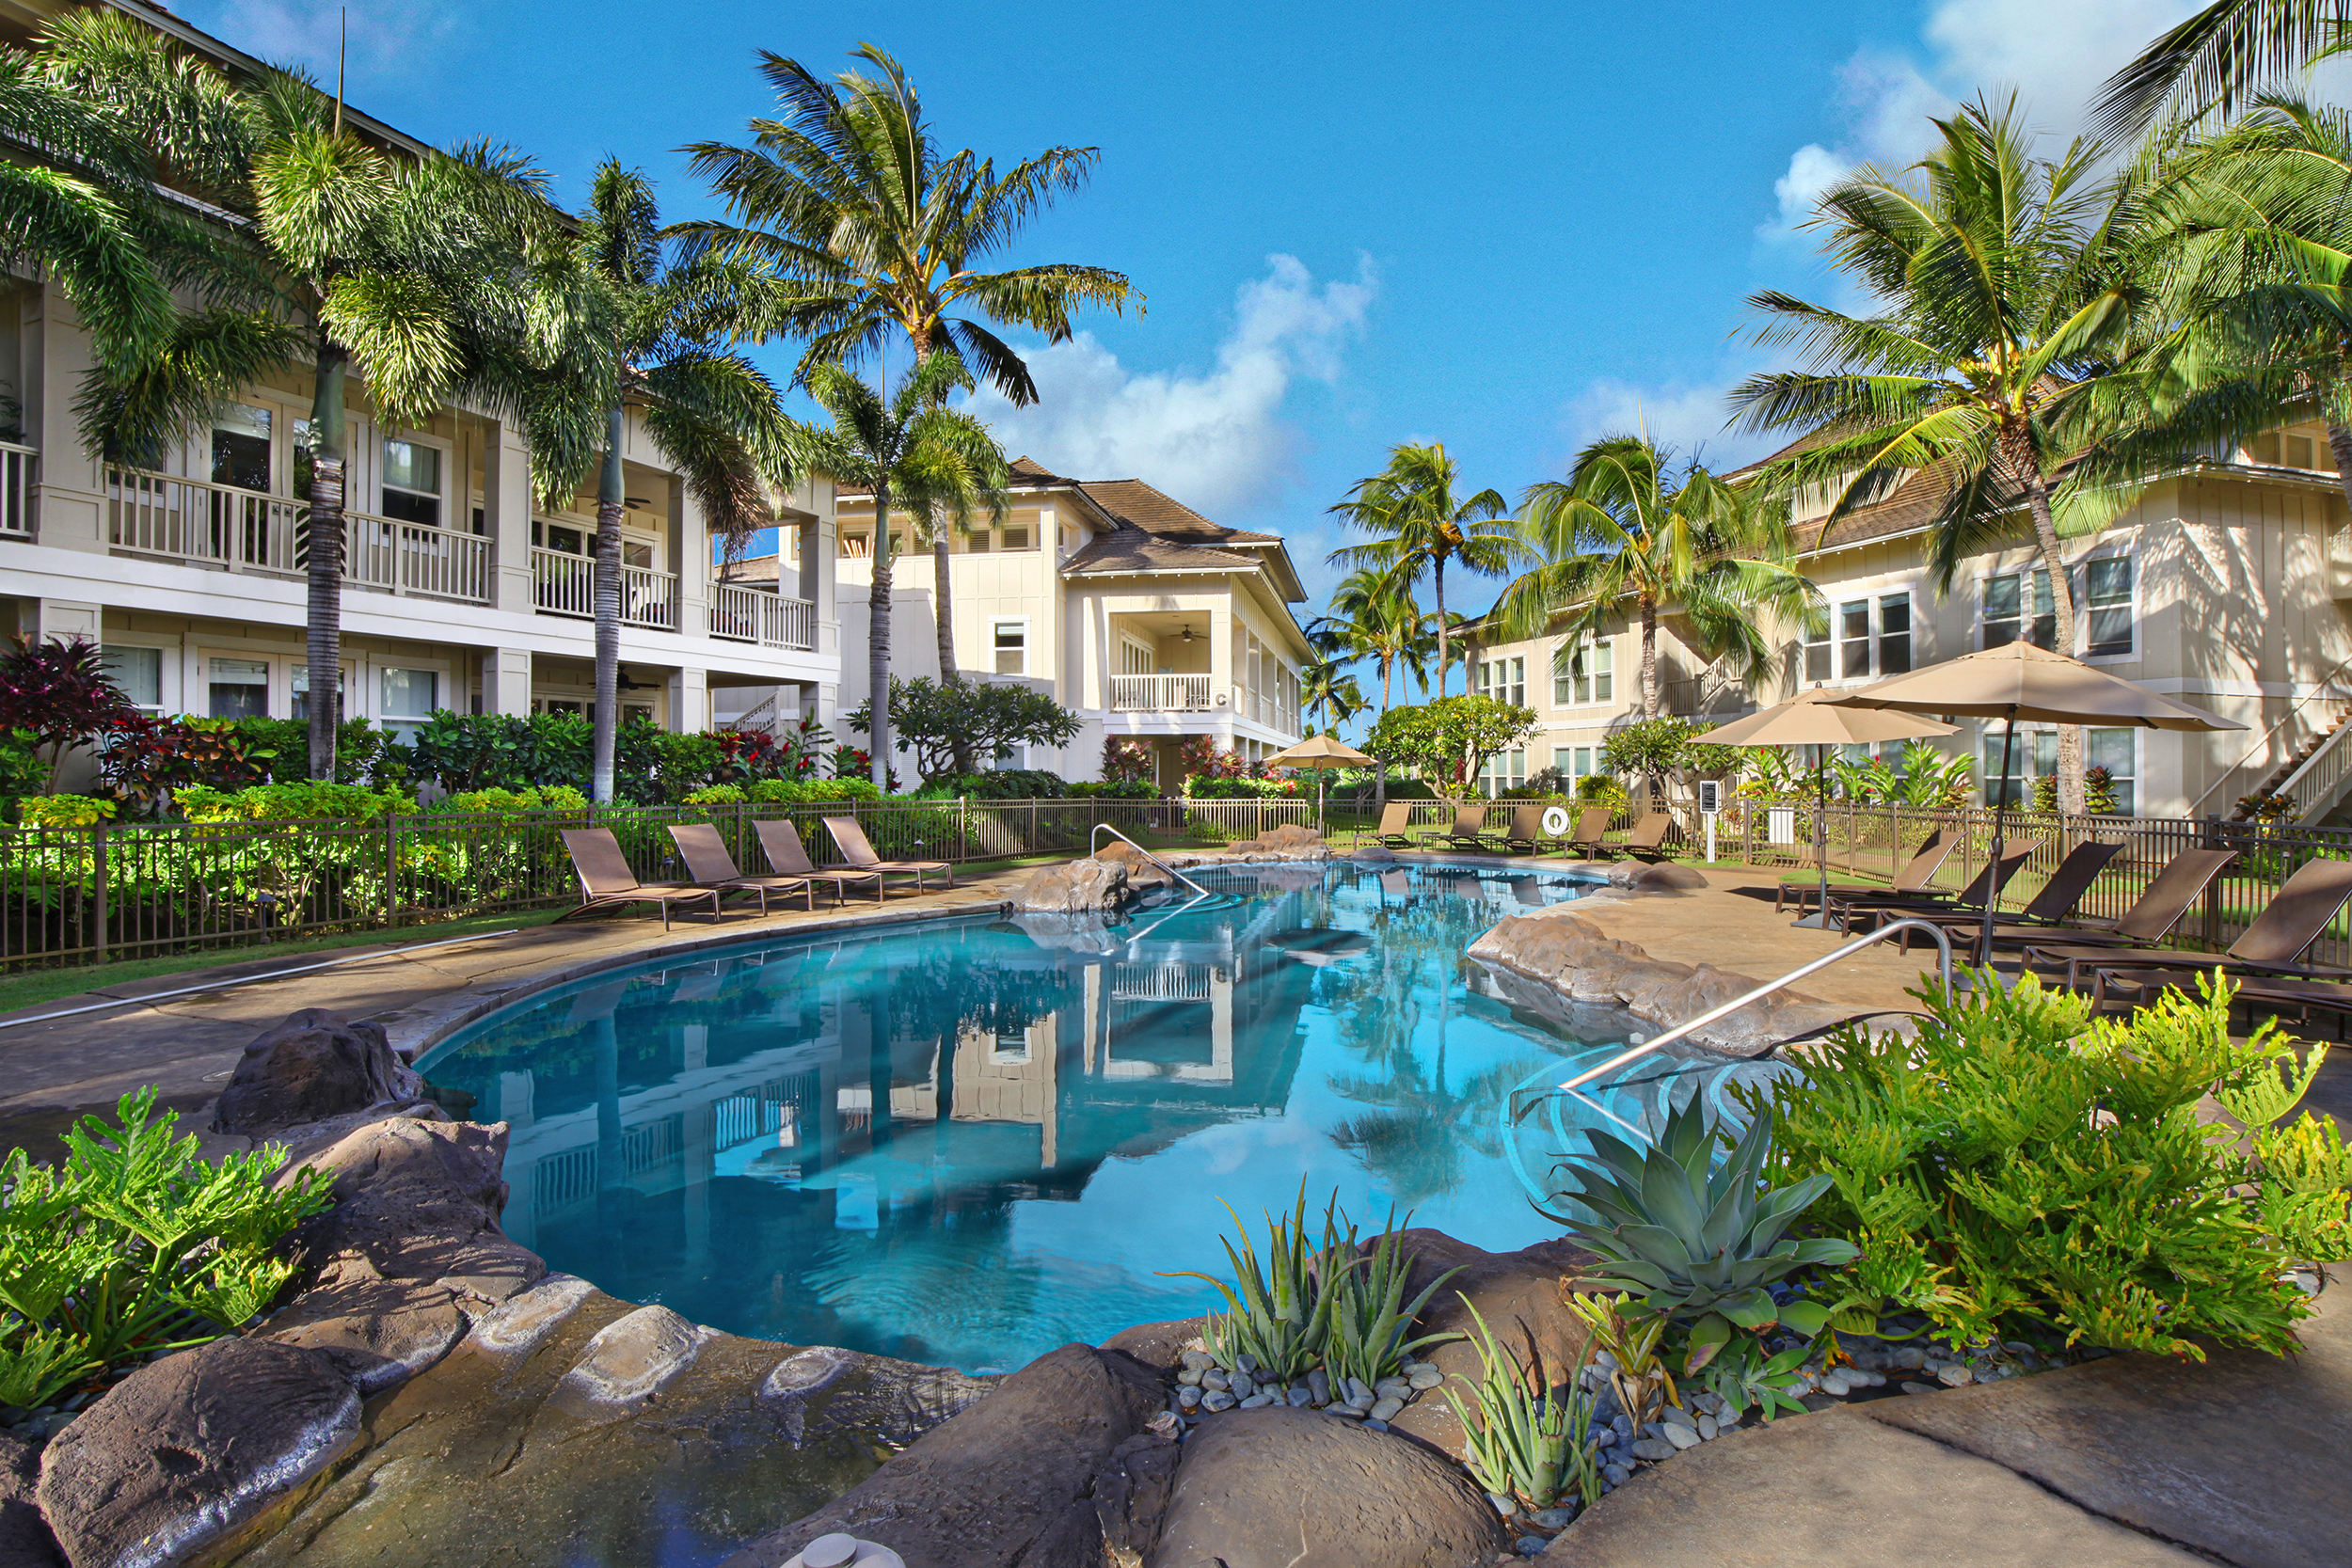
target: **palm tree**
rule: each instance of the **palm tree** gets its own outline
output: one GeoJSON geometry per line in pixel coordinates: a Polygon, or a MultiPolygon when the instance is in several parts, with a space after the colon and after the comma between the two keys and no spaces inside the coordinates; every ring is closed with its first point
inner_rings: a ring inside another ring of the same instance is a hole
{"type": "MultiPolygon", "coordinates": [[[[970,414],[946,406],[948,395],[971,388],[971,374],[957,357],[943,351],[924,355],[902,377],[887,402],[842,365],[827,363],[803,369],[803,385],[831,418],[830,429],[790,421],[787,445],[803,467],[830,473],[846,485],[870,490],[876,498],[876,558],[887,547],[878,541],[889,530],[884,502],[890,497],[919,517],[967,515],[983,502],[988,487],[1003,485],[1003,455],[985,425],[970,414]]],[[[884,680],[868,704],[868,736],[878,750],[884,744],[889,693],[887,682],[888,621],[878,622],[884,680]]],[[[958,771],[970,771],[974,758],[960,742],[955,759],[958,771]]],[[[888,789],[886,770],[878,788],[888,789]]]]}
{"type": "Polygon", "coordinates": [[[1567,633],[1578,638],[1607,614],[1623,609],[1638,628],[1643,717],[1655,720],[1661,712],[1656,641],[1661,614],[1679,610],[1710,658],[1737,654],[1751,689],[1771,675],[1774,650],[1757,614],[1795,624],[1819,624],[1820,595],[1790,562],[1784,505],[1761,486],[1730,484],[1695,462],[1681,463],[1642,436],[1606,436],[1580,451],[1567,479],[1532,485],[1522,505],[1526,537],[1542,562],[1509,584],[1491,617],[1507,639],[1539,637],[1565,611],[1573,615],[1567,633]]]}
{"type": "Polygon", "coordinates": [[[628,403],[639,404],[646,436],[683,480],[714,531],[734,546],[774,516],[765,486],[787,487],[793,481],[786,421],[774,386],[746,359],[717,343],[752,309],[743,271],[707,250],[685,262],[665,259],[655,192],[643,174],[608,158],[597,169],[580,223],[574,261],[596,297],[602,327],[600,372],[581,385],[583,413],[602,428],[600,462],[596,449],[533,452],[536,463],[561,469],[548,481],[574,494],[592,461],[598,471],[595,576],[595,703],[592,799],[600,803],[612,800],[617,733],[622,524],[626,500],[622,452],[628,403]]]}
{"type": "Polygon", "coordinates": [[[1318,725],[1327,721],[1343,723],[1367,705],[1356,677],[1344,670],[1349,658],[1343,657],[1311,660],[1299,672],[1301,705],[1318,725]]]}
{"type": "MultiPolygon", "coordinates": [[[[1860,317],[1769,291],[1750,299],[1769,319],[1756,336],[1761,344],[1800,344],[1813,368],[1753,376],[1732,394],[1748,429],[1803,431],[1814,444],[1767,467],[1771,482],[1828,490],[1835,499],[1821,528],[1885,494],[1917,469],[1937,468],[1950,484],[1933,526],[1929,558],[1936,589],[1947,593],[1961,562],[2009,538],[2023,509],[2054,592],[2058,648],[2074,648],[2075,609],[2051,503],[2061,467],[2116,418],[2116,398],[2141,394],[2124,361],[2144,300],[2131,265],[2136,212],[2129,183],[2097,179],[2099,149],[2078,142],[2056,162],[2032,156],[2032,136],[2013,98],[1997,109],[1982,102],[1938,124],[1942,143],[1909,170],[1861,169],[1826,193],[1813,224],[1828,231],[1827,251],[1877,299],[1877,313],[1860,317]]],[[[2062,809],[2081,810],[2082,732],[2072,725],[2058,732],[2062,809]]]]}
{"type": "Polygon", "coordinates": [[[346,380],[357,363],[377,420],[388,426],[420,423],[455,398],[533,420],[547,411],[553,311],[539,309],[530,256],[557,232],[542,175],[510,151],[483,145],[400,159],[345,129],[341,105],[298,73],[275,70],[244,87],[124,16],[93,11],[53,24],[47,66],[54,78],[112,110],[164,155],[175,185],[239,220],[212,230],[205,260],[212,290],[238,307],[181,315],[163,348],[107,376],[84,401],[93,438],[111,451],[150,454],[208,416],[218,400],[272,371],[312,374],[306,562],[310,776],[333,778],[341,662],[340,592],[344,556],[346,380]]]}
{"type": "MultiPolygon", "coordinates": [[[[949,591],[952,539],[957,532],[969,531],[977,511],[984,506],[991,523],[1001,521],[1007,513],[1010,467],[993,438],[986,466],[970,469],[970,485],[954,491],[946,511],[924,509],[913,517],[917,539],[928,539],[933,551],[935,582],[934,610],[938,657],[944,682],[961,679],[955,645],[949,591]]],[[[959,749],[958,771],[967,773],[966,753],[959,749]]],[[[1040,549],[1051,547],[1041,540],[1040,549]]]]}
{"type": "Polygon", "coordinates": [[[1500,493],[1490,488],[1460,500],[1454,497],[1459,469],[1441,444],[1407,444],[1392,448],[1385,470],[1357,483],[1349,499],[1328,509],[1349,524],[1375,536],[1372,542],[1335,549],[1328,558],[1334,564],[1375,567],[1387,575],[1398,590],[1410,590],[1425,574],[1432,579],[1438,639],[1438,694],[1442,697],[1451,660],[1443,580],[1449,562],[1473,575],[1499,576],[1526,558],[1527,552],[1500,493]]]}
{"type": "MultiPolygon", "coordinates": [[[[852,55],[877,69],[878,78],[849,71],[828,84],[795,60],[763,51],[761,71],[777,94],[781,115],[752,121],[753,146],[692,143],[692,167],[726,204],[729,221],[681,226],[699,244],[750,258],[765,268],[771,284],[757,335],[789,334],[806,341],[800,379],[819,365],[858,362],[901,335],[919,357],[942,353],[979,372],[1017,407],[1036,402],[1037,388],[1024,359],[978,319],[1029,328],[1056,343],[1071,337],[1073,312],[1090,304],[1120,310],[1144,302],[1122,275],[1099,267],[1050,262],[984,273],[973,264],[1011,244],[1030,218],[1060,195],[1082,187],[1099,157],[1094,148],[1052,148],[1002,172],[969,150],[949,152],[934,140],[914,86],[891,55],[864,43],[852,55]]],[[[878,786],[886,781],[891,498],[886,478],[875,497],[877,524],[869,596],[869,687],[874,694],[873,768],[878,786]]],[[[946,623],[949,587],[944,560],[937,588],[939,616],[946,623]]],[[[943,631],[943,680],[956,681],[951,641],[943,631]]],[[[876,375],[878,404],[886,388],[886,364],[876,375]]]]}
{"type": "Polygon", "coordinates": [[[2216,0],[2159,37],[2108,80],[2091,114],[2095,126],[2107,136],[2136,133],[2168,110],[2182,118],[2229,118],[2259,88],[2342,48],[2352,24],[2352,0],[2216,0]]]}

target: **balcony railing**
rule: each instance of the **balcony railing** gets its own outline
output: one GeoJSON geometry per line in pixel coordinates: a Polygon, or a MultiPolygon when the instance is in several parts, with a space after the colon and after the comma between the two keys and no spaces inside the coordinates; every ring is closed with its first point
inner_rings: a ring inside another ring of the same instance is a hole
{"type": "Polygon", "coordinates": [[[0,537],[30,538],[34,531],[33,499],[38,468],[38,451],[12,443],[0,442],[0,537]]]}
{"type": "Polygon", "coordinates": [[[815,649],[815,607],[808,601],[740,585],[713,583],[709,607],[709,631],[712,638],[800,650],[815,649]]]}
{"type": "MultiPolygon", "coordinates": [[[[595,562],[591,557],[540,547],[532,548],[534,606],[541,612],[589,619],[595,616],[595,562]]],[[[677,630],[678,577],[626,564],[621,569],[620,620],[625,624],[662,630],[677,630]]]]}
{"type": "Polygon", "coordinates": [[[1211,708],[1212,676],[1206,673],[1183,674],[1130,674],[1111,676],[1111,708],[1115,711],[1204,711],[1211,708]]]}
{"type": "Polygon", "coordinates": [[[402,594],[421,594],[482,603],[491,599],[491,562],[489,541],[481,536],[364,514],[346,513],[345,581],[402,594]]]}

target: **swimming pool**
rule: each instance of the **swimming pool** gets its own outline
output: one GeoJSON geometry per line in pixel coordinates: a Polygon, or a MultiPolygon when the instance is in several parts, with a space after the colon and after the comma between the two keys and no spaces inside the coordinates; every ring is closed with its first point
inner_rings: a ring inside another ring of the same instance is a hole
{"type": "MultiPolygon", "coordinates": [[[[1496,920],[1588,892],[1589,878],[1492,864],[1362,866],[1344,863],[1207,870],[1208,901],[1147,909],[1102,928],[1029,919],[943,921],[773,942],[595,975],[477,1022],[426,1058],[432,1080],[477,1095],[476,1118],[510,1121],[508,1230],[555,1268],[734,1333],[802,1344],[832,1344],[973,1370],[1014,1369],[1055,1346],[1214,1307],[1215,1293],[1169,1270],[1226,1275],[1227,1202],[1253,1225],[1306,1190],[1317,1211],[1329,1195],[1368,1229],[1393,1209],[1487,1249],[1518,1248],[1559,1232],[1532,1209],[1513,1171],[1509,1096],[1623,1046],[1629,1019],[1597,1012],[1569,1029],[1512,1009],[1463,951],[1496,920]]],[[[1591,1105],[1595,1116],[1629,1123],[1725,1070],[1723,1063],[1663,1060],[1591,1105]]]]}

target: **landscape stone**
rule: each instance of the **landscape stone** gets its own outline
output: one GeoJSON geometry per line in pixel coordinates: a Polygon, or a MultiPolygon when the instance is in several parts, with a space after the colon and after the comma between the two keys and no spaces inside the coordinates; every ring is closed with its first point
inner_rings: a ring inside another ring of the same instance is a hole
{"type": "Polygon", "coordinates": [[[915,1441],[859,1484],[787,1528],[765,1536],[726,1560],[722,1568],[775,1568],[818,1536],[842,1530],[880,1544],[925,1568],[1094,1568],[1104,1560],[1104,1528],[1091,1500],[1116,1449],[1145,1428],[1163,1402],[1161,1383],[1126,1357],[1071,1344],[1045,1355],[1003,1380],[990,1395],[915,1441]]]}
{"type": "Polygon", "coordinates": [[[1116,861],[1089,858],[1038,867],[1012,899],[1016,909],[1026,912],[1057,915],[1080,914],[1119,909],[1131,895],[1129,869],[1116,861]]]}
{"type": "MultiPolygon", "coordinates": [[[[1433,1229],[1414,1228],[1400,1232],[1402,1244],[1413,1260],[1405,1293],[1410,1301],[1449,1268],[1462,1268],[1440,1287],[1425,1307],[1415,1333],[1472,1334],[1475,1326],[1462,1298],[1468,1297],[1498,1339],[1523,1352],[1530,1340],[1563,1380],[1581,1363],[1589,1327],[1563,1301],[1563,1280],[1580,1276],[1594,1261],[1592,1254],[1563,1239],[1541,1243],[1515,1253],[1488,1253],[1433,1229]]],[[[1449,1400],[1425,1396],[1407,1403],[1392,1420],[1397,1429],[1451,1454],[1461,1452],[1463,1431],[1449,1400]]],[[[1457,1338],[1426,1350],[1423,1359],[1441,1383],[1455,1375],[1467,1381],[1453,1386],[1475,1386],[1483,1367],[1474,1341],[1457,1338]]]]}
{"type": "Polygon", "coordinates": [[[263,1516],[333,1464],[360,1435],[361,1401],[357,1391],[326,1356],[289,1345],[230,1337],[146,1365],[124,1378],[45,1447],[38,1493],[41,1512],[74,1568],[182,1562],[263,1516]]]}
{"type": "Polygon", "coordinates": [[[213,1131],[259,1137],[389,1102],[405,1103],[419,1099],[422,1085],[420,1077],[392,1053],[382,1024],[352,1022],[326,1008],[307,1008],[295,1012],[248,1043],[215,1107],[213,1131]]]}
{"type": "Polygon", "coordinates": [[[1147,1568],[1475,1568],[1501,1560],[1511,1548],[1511,1535],[1458,1465],[1406,1439],[1283,1407],[1233,1415],[1201,1427],[1185,1445],[1156,1550],[1144,1560],[1147,1568]]]}
{"type": "Polygon", "coordinates": [[[599,1329],[557,1386],[546,1407],[550,1412],[594,1425],[628,1418],[660,1396],[690,1369],[710,1334],[664,1306],[641,1307],[599,1329]]]}
{"type": "Polygon", "coordinates": [[[1148,1432],[1127,1439],[1112,1451],[1097,1479],[1094,1491],[1094,1507],[1106,1553],[1115,1563],[1142,1563],[1155,1549],[1172,1494],[1182,1451],[1178,1443],[1167,1435],[1148,1432]]]}
{"type": "Polygon", "coordinates": [[[41,1516],[36,1497],[40,1463],[40,1451],[12,1436],[0,1432],[0,1568],[64,1568],[64,1560],[50,1530],[41,1516]]]}

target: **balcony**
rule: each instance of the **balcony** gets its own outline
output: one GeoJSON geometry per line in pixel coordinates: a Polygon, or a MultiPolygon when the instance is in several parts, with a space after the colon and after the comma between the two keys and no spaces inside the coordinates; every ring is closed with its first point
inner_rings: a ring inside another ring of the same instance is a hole
{"type": "Polygon", "coordinates": [[[1113,711],[1155,712],[1199,712],[1212,709],[1212,676],[1206,673],[1183,674],[1128,674],[1110,677],[1110,705],[1113,711]]]}
{"type": "MultiPolygon", "coordinates": [[[[543,613],[586,619],[595,619],[595,562],[592,557],[534,546],[531,551],[534,609],[543,613]]],[[[678,630],[678,577],[635,566],[621,566],[619,617],[623,624],[655,630],[678,630]]]]}
{"type": "MultiPolygon", "coordinates": [[[[113,466],[104,470],[108,541],[116,549],[234,572],[294,578],[307,568],[308,504],[297,500],[203,481],[113,466]]],[[[392,594],[481,603],[491,599],[489,541],[480,536],[356,512],[346,512],[345,582],[392,594]]],[[[13,479],[18,460],[11,454],[0,467],[0,479],[13,479]]],[[[8,506],[8,495],[0,491],[0,510],[8,506]]]]}
{"type": "Polygon", "coordinates": [[[808,601],[741,585],[713,583],[709,613],[709,635],[715,639],[812,652],[816,645],[814,606],[808,601]]]}

